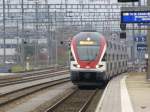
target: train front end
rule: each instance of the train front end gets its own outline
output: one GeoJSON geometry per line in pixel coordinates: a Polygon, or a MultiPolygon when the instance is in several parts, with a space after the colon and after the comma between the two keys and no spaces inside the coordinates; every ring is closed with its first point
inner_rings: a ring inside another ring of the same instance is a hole
{"type": "Polygon", "coordinates": [[[71,58],[70,63],[71,79],[74,84],[79,85],[96,85],[101,83],[105,80],[106,68],[106,62],[104,58],[104,57],[106,50],[106,41],[104,37],[100,34],[97,32],[82,32],[73,37],[73,38],[71,42],[71,58]]]}

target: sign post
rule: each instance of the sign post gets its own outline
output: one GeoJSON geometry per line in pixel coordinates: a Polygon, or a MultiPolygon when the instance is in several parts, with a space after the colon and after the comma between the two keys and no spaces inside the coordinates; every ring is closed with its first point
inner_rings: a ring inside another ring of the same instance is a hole
{"type": "MultiPolygon", "coordinates": [[[[150,56],[149,58],[150,54],[150,30],[148,30],[147,37],[148,51],[148,66],[147,75],[147,79],[150,79],[150,56]]],[[[147,5],[150,6],[150,0],[147,0],[147,5]]]]}

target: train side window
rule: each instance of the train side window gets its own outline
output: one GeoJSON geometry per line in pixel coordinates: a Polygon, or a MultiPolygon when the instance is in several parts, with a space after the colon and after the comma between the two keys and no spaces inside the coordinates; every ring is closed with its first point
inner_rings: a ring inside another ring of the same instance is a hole
{"type": "Polygon", "coordinates": [[[127,52],[127,48],[125,46],[125,52],[127,52]]]}
{"type": "Polygon", "coordinates": [[[117,60],[119,60],[119,55],[117,53],[117,60]]]}
{"type": "Polygon", "coordinates": [[[107,54],[105,53],[102,59],[102,61],[106,61],[107,54]]]}
{"type": "Polygon", "coordinates": [[[109,72],[109,63],[107,63],[107,69],[109,72]]]}
{"type": "Polygon", "coordinates": [[[111,55],[113,56],[112,59],[115,60],[115,54],[111,55]]]}
{"type": "Polygon", "coordinates": [[[109,54],[108,59],[111,60],[111,54],[109,54]]]}
{"type": "Polygon", "coordinates": [[[107,54],[107,60],[109,60],[109,54],[107,54]]]}
{"type": "Polygon", "coordinates": [[[114,50],[117,50],[116,44],[114,44],[114,50]]]}
{"type": "Polygon", "coordinates": [[[119,62],[119,67],[121,67],[121,62],[119,62]]]}
{"type": "Polygon", "coordinates": [[[112,63],[110,63],[110,70],[112,70],[112,63]]]}
{"type": "Polygon", "coordinates": [[[112,49],[114,49],[114,45],[112,43],[112,49]]]}
{"type": "Polygon", "coordinates": [[[109,49],[109,42],[107,40],[107,46],[109,49]]]}
{"type": "Polygon", "coordinates": [[[112,48],[112,43],[110,41],[110,48],[112,48]]]}
{"type": "Polygon", "coordinates": [[[118,50],[120,50],[120,45],[118,45],[118,50]]]}

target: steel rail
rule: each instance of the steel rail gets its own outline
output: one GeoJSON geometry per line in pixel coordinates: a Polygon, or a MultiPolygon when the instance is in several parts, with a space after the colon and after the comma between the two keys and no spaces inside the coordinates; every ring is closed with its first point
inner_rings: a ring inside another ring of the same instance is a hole
{"type": "Polygon", "coordinates": [[[0,81],[6,80],[14,78],[19,78],[23,76],[26,77],[24,76],[29,76],[41,74],[49,72],[56,71],[63,69],[66,69],[66,67],[57,67],[57,70],[55,67],[51,67],[51,68],[42,69],[34,71],[25,72],[21,73],[16,73],[16,76],[15,74],[10,76],[6,76],[0,77],[0,81]]]}
{"type": "Polygon", "coordinates": [[[94,91],[92,95],[88,98],[87,103],[86,101],[84,105],[83,105],[79,111],[80,112],[85,112],[87,108],[96,94],[98,90],[94,91]]]}
{"type": "Polygon", "coordinates": [[[10,80],[1,81],[0,83],[0,87],[2,87],[14,84],[23,83],[31,81],[39,80],[48,78],[57,76],[67,73],[69,73],[69,71],[67,70],[64,71],[63,69],[63,71],[55,72],[44,74],[45,73],[41,74],[43,73],[33,76],[34,75],[30,76],[27,77],[26,75],[24,78],[24,76],[18,79],[10,80]]]}
{"type": "MultiPolygon", "coordinates": [[[[67,99],[71,98],[75,93],[76,95],[79,91],[83,91],[82,90],[76,89],[70,93],[62,98],[62,99],[57,102],[45,111],[46,112],[55,112],[55,108],[56,109],[60,106],[64,104],[65,106],[65,103],[64,103],[67,99]]],[[[86,102],[85,101],[83,105],[82,101],[80,104],[81,108],[76,112],[85,112],[91,102],[98,91],[99,90],[92,90],[92,91],[93,92],[89,94],[91,95],[89,97],[88,95],[86,102]]],[[[69,111],[72,112],[72,110],[69,111]]],[[[90,91],[88,92],[92,92],[91,91],[90,91]]],[[[79,95],[78,97],[80,97],[79,95]]]]}

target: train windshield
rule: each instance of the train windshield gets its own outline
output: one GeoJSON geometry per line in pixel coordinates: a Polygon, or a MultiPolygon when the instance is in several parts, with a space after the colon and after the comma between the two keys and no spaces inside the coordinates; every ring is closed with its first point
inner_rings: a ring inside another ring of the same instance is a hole
{"type": "Polygon", "coordinates": [[[99,46],[93,45],[95,46],[78,46],[77,48],[79,59],[83,61],[90,61],[95,60],[99,52],[99,46]]]}

